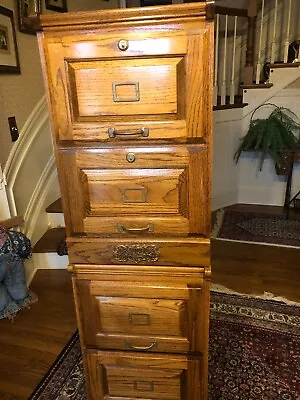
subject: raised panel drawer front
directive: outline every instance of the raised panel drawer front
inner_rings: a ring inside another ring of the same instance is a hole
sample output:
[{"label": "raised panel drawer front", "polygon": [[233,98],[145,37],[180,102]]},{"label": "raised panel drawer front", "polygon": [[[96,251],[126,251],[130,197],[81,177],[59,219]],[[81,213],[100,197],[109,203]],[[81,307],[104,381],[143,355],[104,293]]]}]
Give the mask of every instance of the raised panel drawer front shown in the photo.
[{"label": "raised panel drawer front", "polygon": [[62,188],[63,198],[67,205],[65,209],[65,217],[67,226],[73,234],[84,233],[89,235],[128,237],[139,235],[145,237],[159,235],[180,235],[195,234],[208,236],[209,224],[207,213],[208,194],[207,175],[207,153],[205,145],[192,145],[186,146],[175,145],[158,147],[122,147],[114,148],[108,147],[91,149],[87,148],[79,149],[60,149],[59,156],[62,165],[61,172],[64,182]]},{"label": "raised panel drawer front", "polygon": [[101,400],[123,400],[136,399],[149,400],[153,399],[162,400],[195,400],[200,399],[202,387],[199,381],[200,371],[200,360],[195,357],[193,360],[183,356],[149,355],[124,354],[115,352],[99,352],[88,352],[88,366],[91,377],[91,387],[93,398]]},{"label": "raised panel drawer front", "polygon": [[[107,349],[113,349],[155,352],[186,353],[191,351],[204,352],[206,343],[207,321],[207,306],[208,298],[207,287],[204,277],[203,268],[187,268],[183,270],[169,267],[169,276],[166,276],[168,268],[159,267],[159,268],[152,267],[147,271],[138,271],[130,265],[126,271],[122,273],[122,267],[112,267],[113,272],[109,272],[104,266],[98,266],[97,270],[91,266],[74,266],[78,277],[75,281],[76,292],[83,311],[82,316],[85,340],[86,346]],[[93,272],[98,276],[96,280]]]},{"label": "raised panel drawer front", "polygon": [[[114,33],[84,35],[79,41],[76,34],[59,38],[54,42],[47,43],[46,57],[49,71],[52,101],[57,134],[60,140],[76,140],[115,142],[131,139],[147,142],[152,139],[175,139],[184,141],[188,138],[205,137],[208,131],[207,124],[208,117],[211,113],[210,103],[202,93],[207,93],[209,83],[203,76],[207,76],[209,65],[209,32],[205,29],[200,29],[198,24],[198,32],[194,28],[192,34],[180,30],[176,32],[137,30],[133,33],[123,29],[118,36]],[[129,47],[125,50],[120,46],[122,42]]]},{"label": "raised panel drawer front", "polygon": [[132,265],[167,265],[182,266],[186,265],[195,266],[210,266],[210,240],[196,237],[178,238],[168,236],[164,236],[160,238],[127,238],[129,239],[117,238],[87,238],[67,237],[68,254],[70,263],[110,264]]}]

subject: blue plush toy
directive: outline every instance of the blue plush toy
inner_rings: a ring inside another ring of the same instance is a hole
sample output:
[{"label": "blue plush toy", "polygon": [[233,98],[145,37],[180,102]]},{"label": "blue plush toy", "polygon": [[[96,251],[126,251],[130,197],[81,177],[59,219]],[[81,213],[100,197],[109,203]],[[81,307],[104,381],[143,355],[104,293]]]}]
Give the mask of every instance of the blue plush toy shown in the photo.
[{"label": "blue plush toy", "polygon": [[29,239],[23,234],[19,232],[5,230],[4,228],[0,227],[0,318],[11,318],[22,308],[28,305],[34,301],[35,297],[28,289],[26,285],[23,259],[31,257],[31,244]]}]

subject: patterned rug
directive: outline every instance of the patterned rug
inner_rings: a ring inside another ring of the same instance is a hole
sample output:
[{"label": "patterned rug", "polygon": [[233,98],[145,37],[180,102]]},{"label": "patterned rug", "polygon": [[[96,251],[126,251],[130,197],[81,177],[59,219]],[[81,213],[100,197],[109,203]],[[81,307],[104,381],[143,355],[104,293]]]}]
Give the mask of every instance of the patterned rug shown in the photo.
[{"label": "patterned rug", "polygon": [[250,242],[280,246],[300,247],[300,220],[286,219],[285,215],[278,215],[246,212],[234,210],[221,210],[217,216],[217,222],[212,237],[223,240]]},{"label": "patterned rug", "polygon": [[[210,391],[209,400],[298,400],[300,395],[300,306],[293,306],[274,301],[256,299],[243,296],[213,293],[211,299],[210,347],[209,368],[210,374],[209,379]],[[61,354],[49,372],[29,400],[87,400],[85,389],[82,362],[78,334],[76,333]]]}]

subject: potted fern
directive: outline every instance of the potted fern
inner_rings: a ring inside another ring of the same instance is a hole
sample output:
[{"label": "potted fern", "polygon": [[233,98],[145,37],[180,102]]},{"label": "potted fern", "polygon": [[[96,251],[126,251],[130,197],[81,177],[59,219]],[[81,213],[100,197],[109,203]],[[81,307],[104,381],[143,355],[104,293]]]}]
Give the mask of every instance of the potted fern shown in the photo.
[{"label": "potted fern", "polygon": [[[277,171],[284,169],[286,165],[286,158],[284,154],[285,150],[291,151],[300,149],[299,132],[300,134],[300,124],[297,115],[287,108],[278,106],[270,103],[265,103],[254,110],[251,117],[248,131],[247,133],[235,154],[234,157],[237,163],[243,151],[257,151],[261,152],[259,167],[260,172],[267,154],[271,156],[274,162]],[[261,108],[267,106],[273,106],[273,110],[267,118],[254,119],[254,114]]]}]

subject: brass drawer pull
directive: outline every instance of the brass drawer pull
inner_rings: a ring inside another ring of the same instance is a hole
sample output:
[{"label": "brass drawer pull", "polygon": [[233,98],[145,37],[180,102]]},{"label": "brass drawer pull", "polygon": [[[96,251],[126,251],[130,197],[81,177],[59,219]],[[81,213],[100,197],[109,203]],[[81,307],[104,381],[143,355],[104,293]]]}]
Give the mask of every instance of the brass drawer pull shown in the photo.
[{"label": "brass drawer pull", "polygon": [[152,342],[151,345],[147,346],[136,346],[131,343],[131,341],[127,340],[125,340],[125,344],[127,348],[134,350],[137,350],[144,351],[153,349],[156,345],[157,344],[156,341]]},{"label": "brass drawer pull", "polygon": [[122,224],[117,224],[117,228],[118,232],[136,233],[147,232],[152,232],[154,231],[153,224],[148,224],[148,226],[139,228],[127,228]]},{"label": "brass drawer pull", "polygon": [[140,135],[144,137],[148,137],[149,135],[149,128],[145,127],[143,127],[143,128],[131,131],[122,130],[118,131],[114,128],[108,128],[108,135],[110,138],[114,138],[117,136],[133,136]]}]

